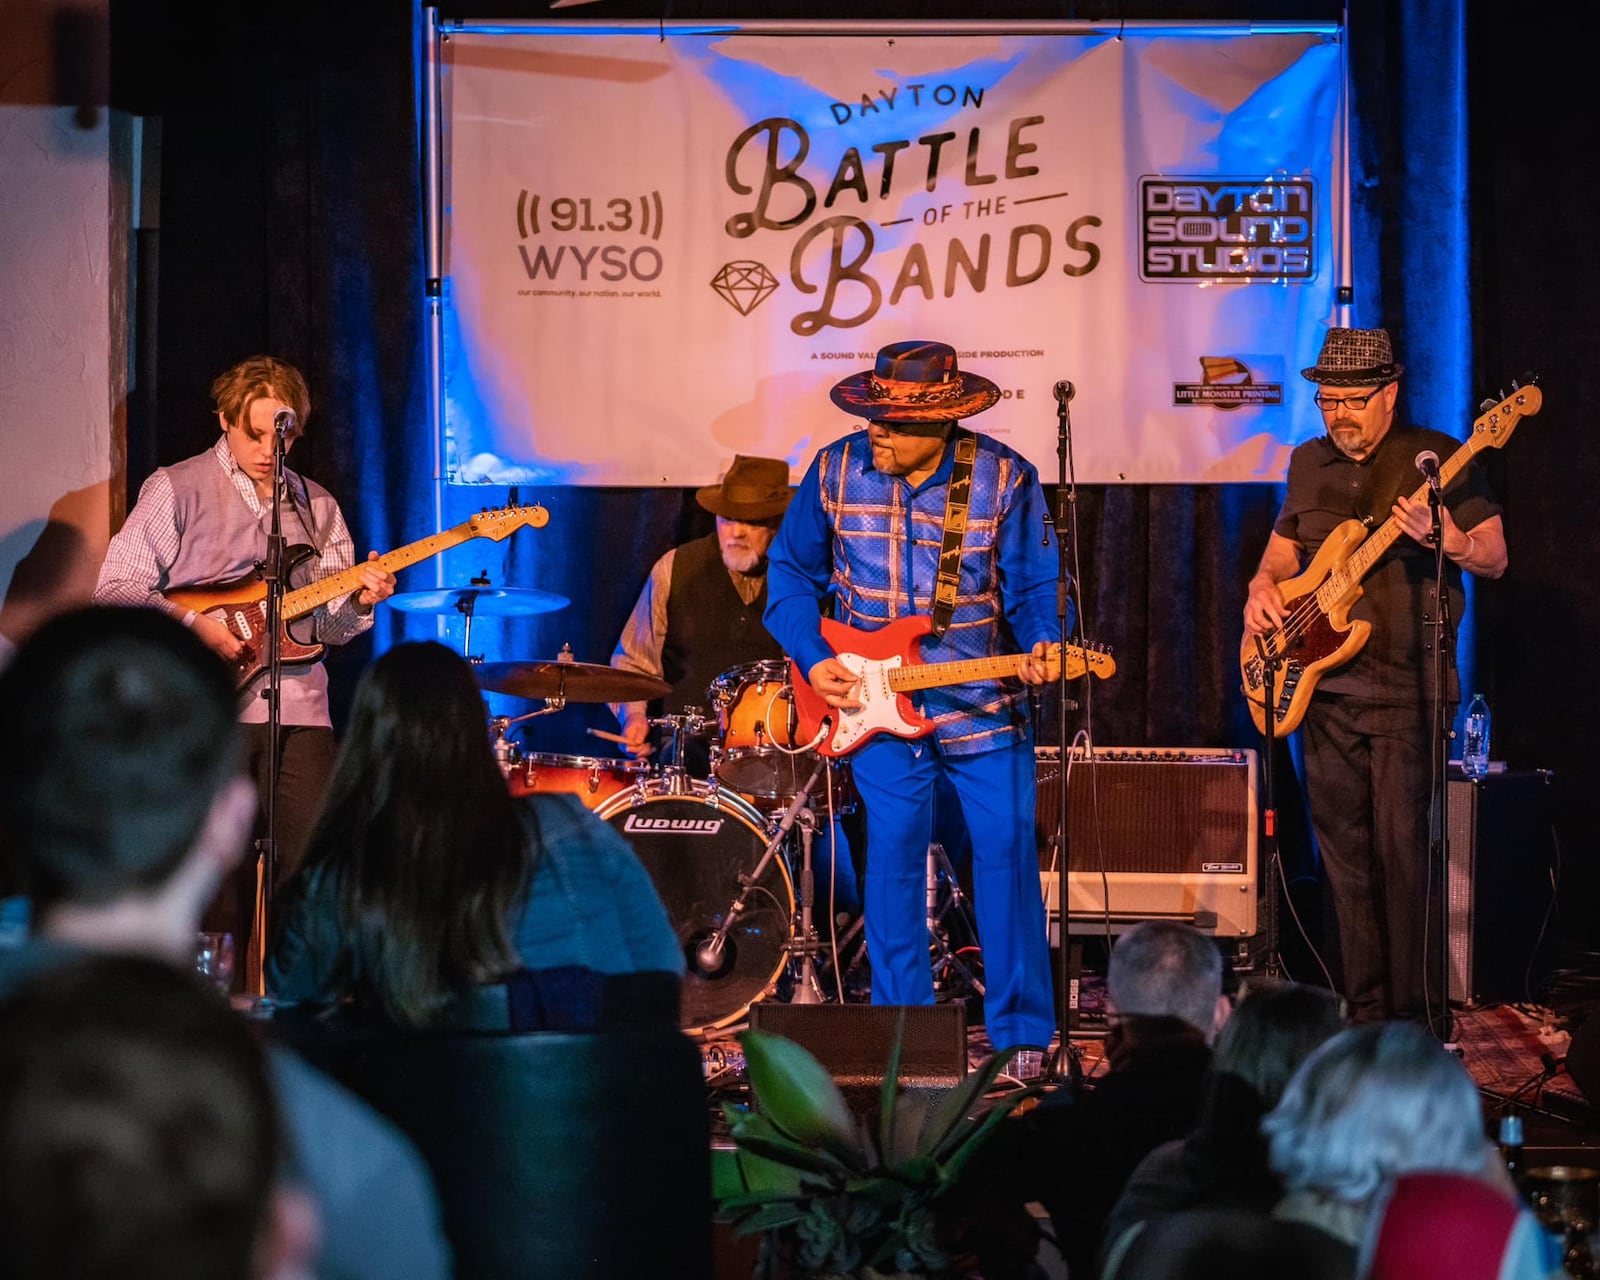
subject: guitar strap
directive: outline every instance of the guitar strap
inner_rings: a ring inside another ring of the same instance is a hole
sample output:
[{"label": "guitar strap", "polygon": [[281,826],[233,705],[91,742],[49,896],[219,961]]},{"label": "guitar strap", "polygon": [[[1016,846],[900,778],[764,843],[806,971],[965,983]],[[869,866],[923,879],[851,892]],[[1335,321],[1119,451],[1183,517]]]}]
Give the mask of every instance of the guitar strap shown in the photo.
[{"label": "guitar strap", "polygon": [[935,587],[931,636],[936,640],[942,637],[951,622],[956,602],[962,549],[971,499],[972,476],[977,449],[976,438],[972,433],[958,430],[955,441],[955,455],[948,487],[943,526],[943,538]]}]

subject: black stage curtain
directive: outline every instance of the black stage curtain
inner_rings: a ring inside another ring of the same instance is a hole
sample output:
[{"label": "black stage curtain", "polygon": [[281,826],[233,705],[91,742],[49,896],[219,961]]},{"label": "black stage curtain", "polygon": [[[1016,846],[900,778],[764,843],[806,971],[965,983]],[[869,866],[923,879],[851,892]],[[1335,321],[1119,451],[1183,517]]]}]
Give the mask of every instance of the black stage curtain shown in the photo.
[{"label": "black stage curtain", "polygon": [[[431,532],[431,447],[426,437],[422,353],[423,295],[415,69],[408,6],[283,4],[186,17],[181,38],[164,39],[159,7],[138,4],[139,23],[119,22],[118,70],[129,106],[163,117],[159,332],[153,336],[159,373],[151,459],[167,463],[211,441],[205,387],[217,371],[251,350],[271,349],[307,369],[319,408],[294,461],[341,497],[360,548],[393,546]],[[1586,736],[1598,701],[1588,658],[1600,633],[1584,552],[1594,544],[1586,505],[1598,451],[1577,436],[1578,411],[1597,376],[1583,360],[1597,275],[1584,149],[1595,123],[1579,41],[1561,33],[1563,6],[1544,0],[1507,18],[1476,5],[1469,20],[1470,174],[1445,169],[1431,203],[1469,206],[1474,231],[1471,309],[1480,395],[1525,365],[1545,369],[1550,406],[1493,465],[1508,506],[1512,576],[1481,591],[1482,685],[1495,704],[1498,745],[1515,765],[1557,770],[1568,871],[1589,867],[1598,780]],[[1092,689],[1094,737],[1101,745],[1256,745],[1238,691],[1237,654],[1244,589],[1281,494],[1277,485],[1086,487],[1075,503],[1087,633],[1114,646],[1119,674]],[[1441,174],[1417,137],[1442,74],[1434,28],[1452,23],[1456,4],[1356,2],[1352,7],[1359,322],[1389,324],[1413,366],[1435,340],[1436,291],[1413,263],[1429,225],[1418,198]],[[452,561],[452,582],[486,568],[495,580],[547,587],[572,597],[572,608],[518,625],[497,624],[499,657],[548,658],[565,642],[580,660],[603,662],[655,556],[710,524],[687,491],[580,489],[517,491],[452,491],[447,522],[480,505],[536,498],[552,509],[551,526]],[[535,749],[606,754],[582,729],[611,723],[601,708],[576,708],[529,731]],[[1582,872],[1583,896],[1566,895],[1568,932],[1588,933],[1593,897]],[[385,622],[374,642],[435,632],[430,618]],[[346,692],[373,641],[338,656],[335,686]],[[1460,431],[1469,411],[1447,409],[1429,424]],[[1248,17],[1304,12],[1306,5],[1252,5]],[[401,588],[432,586],[432,573],[413,569]],[[623,6],[602,2],[582,17],[616,16]],[[782,12],[754,3],[736,7],[742,17]],[[1286,848],[1291,867],[1308,865],[1305,849]],[[1051,16],[1108,16],[1074,5]],[[1196,6],[1166,5],[1166,15],[1197,16]]]}]

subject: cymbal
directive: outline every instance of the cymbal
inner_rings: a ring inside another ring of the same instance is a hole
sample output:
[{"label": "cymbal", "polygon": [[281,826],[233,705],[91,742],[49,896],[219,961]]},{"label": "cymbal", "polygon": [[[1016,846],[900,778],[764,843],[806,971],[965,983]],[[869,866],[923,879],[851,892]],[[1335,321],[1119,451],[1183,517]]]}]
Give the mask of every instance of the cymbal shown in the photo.
[{"label": "cymbal", "polygon": [[605,665],[565,661],[543,661],[478,663],[472,667],[478,682],[484,689],[529,699],[549,699],[561,697],[570,702],[623,702],[647,700],[665,695],[673,687],[665,681],[642,674]]},{"label": "cymbal", "polygon": [[395,594],[387,600],[391,606],[406,612],[441,613],[467,612],[469,606],[474,617],[534,615],[563,609],[570,604],[569,598],[554,592],[533,588],[501,587],[462,587]]}]

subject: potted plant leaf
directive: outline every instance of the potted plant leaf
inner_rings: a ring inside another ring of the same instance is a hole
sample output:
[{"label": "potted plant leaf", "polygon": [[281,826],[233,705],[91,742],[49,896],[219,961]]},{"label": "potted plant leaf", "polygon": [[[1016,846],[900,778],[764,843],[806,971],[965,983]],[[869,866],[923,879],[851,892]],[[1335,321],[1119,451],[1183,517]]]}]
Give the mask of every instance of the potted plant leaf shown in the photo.
[{"label": "potted plant leaf", "polygon": [[834,1080],[809,1052],[784,1037],[752,1030],[740,1035],[755,1106],[723,1106],[736,1145],[740,1190],[719,1199],[718,1219],[733,1224],[736,1234],[764,1233],[756,1276],[819,1280],[841,1277],[954,1277],[966,1274],[958,1215],[951,1212],[965,1167],[991,1132],[1019,1103],[1039,1092],[1038,1086],[1014,1088],[985,1109],[981,1104],[1012,1055],[995,1055],[930,1108],[924,1098],[907,1095],[898,1079],[904,1017],[885,1070],[875,1126],[853,1114]]}]

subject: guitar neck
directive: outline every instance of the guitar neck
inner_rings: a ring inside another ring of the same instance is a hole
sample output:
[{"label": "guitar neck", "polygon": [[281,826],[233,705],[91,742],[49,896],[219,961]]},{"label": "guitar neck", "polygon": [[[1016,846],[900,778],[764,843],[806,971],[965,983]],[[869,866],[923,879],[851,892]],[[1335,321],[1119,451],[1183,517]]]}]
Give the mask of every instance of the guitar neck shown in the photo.
[{"label": "guitar neck", "polygon": [[365,561],[285,594],[282,607],[283,617],[287,620],[299,619],[326,604],[361,588],[361,569],[373,563],[391,573],[410,566],[470,540],[476,536],[469,521],[381,555],[376,562]]},{"label": "guitar neck", "polygon": [[889,686],[896,692],[925,689],[955,684],[1005,678],[1016,675],[1028,654],[1012,654],[899,667],[889,672]]},{"label": "guitar neck", "polygon": [[[1331,610],[1365,575],[1403,533],[1394,515],[1390,515],[1350,556],[1342,567],[1332,572],[1315,594],[1319,604],[1324,611]],[[1463,443],[1440,468],[1441,488],[1446,487],[1471,461],[1481,442],[1475,435]],[[1411,502],[1427,501],[1428,488],[1425,482],[1409,495]]]}]

